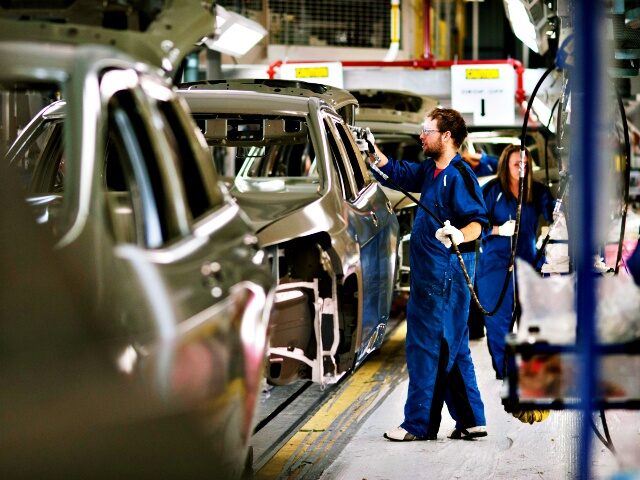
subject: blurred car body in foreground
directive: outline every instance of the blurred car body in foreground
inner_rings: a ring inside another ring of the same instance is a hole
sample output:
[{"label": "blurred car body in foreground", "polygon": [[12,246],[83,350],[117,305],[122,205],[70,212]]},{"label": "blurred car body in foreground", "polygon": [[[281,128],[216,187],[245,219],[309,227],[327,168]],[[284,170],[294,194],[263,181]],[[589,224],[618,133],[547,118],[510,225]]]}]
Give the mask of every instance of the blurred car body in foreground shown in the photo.
[{"label": "blurred car body in foreground", "polygon": [[347,123],[353,116],[356,100],[346,91],[321,85],[277,80],[237,80],[184,84],[178,92],[187,102],[209,145],[214,163],[225,160],[236,166],[237,174],[233,180],[230,192],[254,223],[261,246],[268,252],[277,286],[274,318],[270,336],[268,379],[273,384],[285,384],[300,378],[308,378],[322,384],[335,382],[381,345],[389,316],[395,272],[398,224],[390,203],[376,182],[372,181]]},{"label": "blurred car body in foreground", "polygon": [[[262,379],[273,285],[267,260],[247,219],[223,187],[206,155],[206,144],[158,64],[145,63],[111,47],[82,45],[84,36],[110,44],[110,33],[98,28],[91,37],[89,27],[1,20],[5,40],[0,43],[0,91],[3,111],[23,120],[43,108],[28,124],[4,125],[3,132],[21,131],[4,159],[16,176],[31,211],[31,220],[53,236],[52,257],[84,259],[69,275],[88,292],[89,302],[81,313],[87,330],[95,331],[104,348],[94,355],[107,354],[110,366],[130,383],[131,393],[110,372],[104,375],[114,386],[90,382],[83,393],[96,401],[120,395],[149,399],[129,410],[105,408],[104,427],[116,437],[125,436],[118,425],[135,423],[158,429],[167,419],[180,415],[197,417],[200,434],[208,445],[210,467],[222,477],[238,477],[245,466],[259,386]],[[64,423],[56,406],[74,403],[76,392],[51,386],[35,384],[15,386],[24,395],[32,388],[52,398],[40,405],[53,420],[40,426],[48,433],[41,438],[65,437],[66,429],[74,429],[74,441],[94,434],[91,423],[84,432],[76,422]],[[0,450],[22,448],[21,459],[38,463],[47,449],[36,441],[31,451],[31,437],[39,426],[27,425],[0,437]],[[66,455],[50,457],[50,469],[72,477],[85,463],[72,455],[81,456],[82,444],[73,444]],[[169,435],[156,439],[164,454],[177,439]],[[10,347],[16,354],[31,347],[28,336]],[[46,31],[53,36],[47,41],[32,42]],[[164,26],[180,19],[159,17]],[[191,14],[206,15],[197,4]],[[23,322],[41,323],[43,319],[23,318]],[[117,472],[127,473],[126,459]],[[117,31],[114,38],[121,40],[125,34]],[[136,459],[135,464],[141,473],[145,469]],[[19,396],[10,401],[27,401]]]},{"label": "blurred car body in foreground", "polygon": [[56,249],[52,233],[34,222],[32,212],[25,202],[17,173],[2,162],[0,171],[3,180],[0,201],[4,207],[0,213],[0,406],[0,479],[146,479],[150,478],[181,479],[225,478],[228,471],[212,459],[210,439],[202,433],[202,420],[197,412],[166,401],[141,383],[121,374],[113,365],[113,353],[120,343],[98,327],[104,322],[114,322],[115,309],[95,312],[96,288],[83,277],[87,266],[93,263],[93,252],[88,249]]}]

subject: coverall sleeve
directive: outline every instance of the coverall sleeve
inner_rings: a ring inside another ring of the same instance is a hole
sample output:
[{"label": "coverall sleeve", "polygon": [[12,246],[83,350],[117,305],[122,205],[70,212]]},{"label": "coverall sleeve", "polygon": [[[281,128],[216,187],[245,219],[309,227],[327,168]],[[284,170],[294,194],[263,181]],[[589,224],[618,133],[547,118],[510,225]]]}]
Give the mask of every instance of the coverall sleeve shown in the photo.
[{"label": "coverall sleeve", "polygon": [[484,229],[483,227],[481,238],[484,238],[492,235],[492,227],[497,224],[496,219],[493,215],[494,207],[497,200],[497,196],[501,191],[499,181],[495,180],[489,182],[482,187],[482,193],[486,208],[487,208],[488,224]]},{"label": "coverall sleeve", "polygon": [[489,170],[490,172],[494,173],[497,171],[498,161],[499,160],[497,156],[487,154],[486,152],[482,151],[481,154],[480,163],[485,165]]},{"label": "coverall sleeve", "polygon": [[633,254],[627,259],[627,266],[637,285],[640,286],[640,241],[636,247]]},{"label": "coverall sleeve", "polygon": [[[472,222],[479,222],[483,230],[489,225],[488,213],[482,193],[475,175],[471,175],[472,183],[466,184],[460,172],[454,178],[454,188],[451,189],[451,196],[450,201],[457,218],[451,222],[458,228],[462,228]],[[473,190],[469,189],[473,185]]]},{"label": "coverall sleeve", "polygon": [[[379,169],[386,174],[395,183],[409,192],[421,192],[424,181],[425,169],[424,167],[427,162],[422,162],[418,163],[401,160],[396,160],[388,156],[388,163]],[[395,186],[384,180],[380,175],[373,171],[375,178],[383,185],[396,190]]]}]

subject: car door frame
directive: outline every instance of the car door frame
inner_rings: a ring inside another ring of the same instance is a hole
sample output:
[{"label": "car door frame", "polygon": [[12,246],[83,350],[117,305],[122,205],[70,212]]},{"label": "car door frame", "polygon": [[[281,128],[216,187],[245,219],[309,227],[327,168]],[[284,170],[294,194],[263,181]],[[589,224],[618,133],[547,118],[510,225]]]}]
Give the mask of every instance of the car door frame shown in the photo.
[{"label": "car door frame", "polygon": [[[371,351],[378,347],[383,338],[389,316],[389,309],[381,304],[387,304],[390,309],[391,296],[380,303],[381,294],[379,282],[373,280],[379,272],[380,250],[376,243],[381,237],[388,226],[389,218],[395,219],[397,233],[397,221],[387,198],[379,191],[376,183],[371,181],[363,161],[359,155],[353,138],[341,117],[326,111],[322,117],[328,129],[327,135],[331,135],[341,155],[335,160],[341,162],[347,177],[347,181],[353,193],[352,198],[347,198],[343,191],[343,198],[349,210],[350,230],[359,247],[360,258],[358,264],[359,276],[358,280],[360,292],[362,292],[359,308],[359,332],[357,361],[362,359]],[[360,188],[355,178],[353,159],[357,163],[363,184]],[[389,264],[393,265],[387,282],[390,286],[387,290],[392,293],[395,259]],[[363,223],[350,220],[356,218],[363,219],[367,228],[357,228]],[[343,129],[350,143],[345,146],[345,137],[340,135],[339,128]],[[397,247],[391,250],[397,255]],[[397,235],[393,243],[397,244]],[[351,148],[351,155],[346,149]]]}]

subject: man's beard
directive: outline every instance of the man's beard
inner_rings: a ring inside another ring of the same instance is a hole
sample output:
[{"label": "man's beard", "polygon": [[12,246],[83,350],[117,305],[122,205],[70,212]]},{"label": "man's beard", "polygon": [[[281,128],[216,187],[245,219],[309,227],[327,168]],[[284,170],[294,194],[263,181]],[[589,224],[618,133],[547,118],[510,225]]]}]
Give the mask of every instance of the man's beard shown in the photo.
[{"label": "man's beard", "polygon": [[443,151],[443,145],[440,137],[436,142],[432,142],[428,144],[423,144],[423,151],[426,156],[435,159],[439,158]]}]

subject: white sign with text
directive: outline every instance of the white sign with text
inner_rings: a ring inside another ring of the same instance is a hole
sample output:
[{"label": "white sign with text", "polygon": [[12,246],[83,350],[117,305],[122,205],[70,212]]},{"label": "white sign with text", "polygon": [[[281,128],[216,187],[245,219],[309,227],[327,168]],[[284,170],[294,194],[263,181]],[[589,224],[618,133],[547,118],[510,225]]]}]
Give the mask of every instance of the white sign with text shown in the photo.
[{"label": "white sign with text", "polygon": [[473,114],[473,125],[513,125],[515,121],[515,100],[516,78],[513,66],[506,64],[485,64],[481,65],[451,65],[451,107],[463,113]]}]

